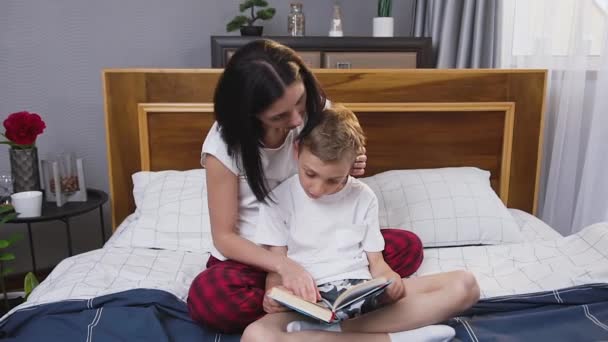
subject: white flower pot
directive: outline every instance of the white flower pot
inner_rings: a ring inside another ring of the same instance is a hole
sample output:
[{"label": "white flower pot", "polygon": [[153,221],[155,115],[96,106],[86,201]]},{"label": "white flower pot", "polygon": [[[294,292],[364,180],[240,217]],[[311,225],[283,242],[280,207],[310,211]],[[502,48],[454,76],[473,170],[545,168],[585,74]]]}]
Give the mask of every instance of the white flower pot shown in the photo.
[{"label": "white flower pot", "polygon": [[394,27],[394,17],[373,17],[373,37],[393,37]]}]

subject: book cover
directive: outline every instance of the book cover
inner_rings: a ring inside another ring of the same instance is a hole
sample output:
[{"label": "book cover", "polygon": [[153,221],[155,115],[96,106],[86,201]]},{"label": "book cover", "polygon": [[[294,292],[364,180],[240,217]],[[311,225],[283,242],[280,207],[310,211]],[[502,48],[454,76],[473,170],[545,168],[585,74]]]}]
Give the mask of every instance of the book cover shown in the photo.
[{"label": "book cover", "polygon": [[315,303],[309,302],[297,296],[286,290],[276,287],[271,289],[268,294],[269,297],[286,306],[300,313],[327,323],[334,323],[357,316],[357,315],[371,311],[379,307],[378,297],[392,281],[382,278],[377,278],[371,280],[362,282],[347,289],[340,293],[335,299],[323,298],[319,302]]}]

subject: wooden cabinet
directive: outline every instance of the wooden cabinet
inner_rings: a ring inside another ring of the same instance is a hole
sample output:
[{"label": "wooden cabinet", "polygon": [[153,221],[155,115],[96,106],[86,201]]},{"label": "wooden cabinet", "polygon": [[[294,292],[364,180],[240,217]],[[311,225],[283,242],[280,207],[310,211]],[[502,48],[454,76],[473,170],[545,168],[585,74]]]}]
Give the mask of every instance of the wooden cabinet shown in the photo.
[{"label": "wooden cabinet", "polygon": [[322,66],[322,62],[321,58],[322,52],[320,51],[297,51],[300,57],[301,57],[308,67],[315,68],[321,68]]},{"label": "wooden cabinet", "polygon": [[[388,38],[368,37],[292,37],[272,36],[260,38],[275,40],[294,49],[302,58],[307,65],[313,68],[339,68],[343,69],[358,68],[433,68],[431,38],[397,37]],[[261,37],[223,36],[211,36],[212,68],[223,68],[236,49],[247,43]]]},{"label": "wooden cabinet", "polygon": [[324,55],[324,67],[327,68],[347,69],[356,68],[417,68],[416,52],[326,52]]}]

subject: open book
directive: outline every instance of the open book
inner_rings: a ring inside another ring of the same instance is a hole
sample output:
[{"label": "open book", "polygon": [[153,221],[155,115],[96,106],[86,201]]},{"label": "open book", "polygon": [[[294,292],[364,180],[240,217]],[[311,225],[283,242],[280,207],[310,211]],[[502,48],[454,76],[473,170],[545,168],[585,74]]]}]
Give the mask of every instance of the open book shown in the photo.
[{"label": "open book", "polygon": [[329,323],[340,321],[346,317],[351,318],[348,312],[348,308],[366,301],[372,300],[382,293],[391,282],[391,281],[384,278],[376,278],[356,285],[346,290],[337,297],[333,302],[322,297],[319,303],[312,303],[301,298],[283,289],[275,287],[270,290],[268,294],[269,297],[286,306],[307,316]]}]

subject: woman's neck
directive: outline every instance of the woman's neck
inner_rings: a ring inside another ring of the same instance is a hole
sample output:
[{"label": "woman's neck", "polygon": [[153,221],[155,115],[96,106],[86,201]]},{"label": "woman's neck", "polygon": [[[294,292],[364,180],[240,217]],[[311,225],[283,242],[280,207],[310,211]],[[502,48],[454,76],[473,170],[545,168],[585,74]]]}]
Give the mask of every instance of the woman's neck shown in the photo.
[{"label": "woman's neck", "polygon": [[287,136],[289,132],[289,129],[269,128],[271,129],[266,129],[266,131],[262,142],[265,148],[278,148],[284,143]]}]

